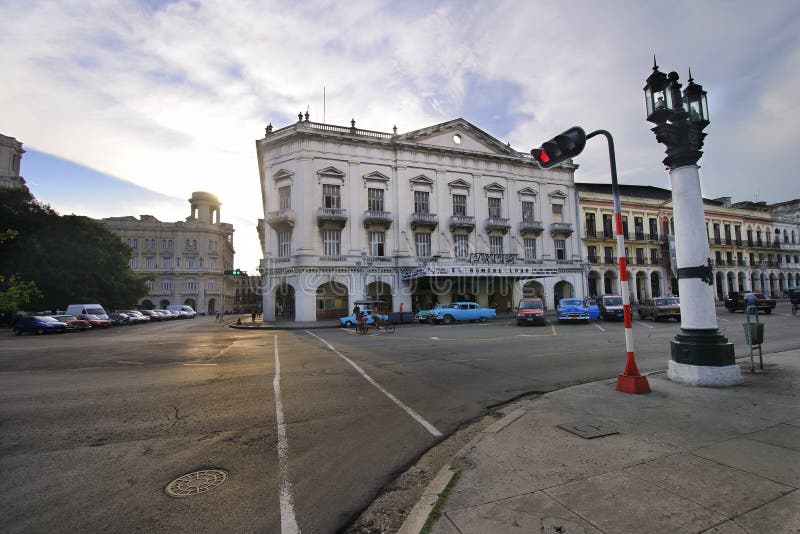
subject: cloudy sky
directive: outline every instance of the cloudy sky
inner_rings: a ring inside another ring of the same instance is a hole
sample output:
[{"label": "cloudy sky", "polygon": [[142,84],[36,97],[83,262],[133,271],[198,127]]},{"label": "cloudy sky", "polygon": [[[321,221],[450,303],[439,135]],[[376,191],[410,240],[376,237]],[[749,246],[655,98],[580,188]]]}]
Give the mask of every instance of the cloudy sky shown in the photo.
[{"label": "cloudy sky", "polygon": [[[260,253],[254,224],[261,214],[255,144],[269,121],[277,128],[296,121],[297,112],[309,110],[312,120],[323,121],[323,86],[327,93],[326,123],[348,125],[352,117],[362,129],[403,132],[461,117],[524,152],[572,125],[612,131],[621,182],[669,187],[662,151],[644,118],[643,87],[655,54],[662,71],[677,70],[685,83],[689,69],[708,92],[711,118],[701,172],[705,196],[774,202],[800,196],[796,125],[800,123],[800,4],[797,0],[656,2],[599,0],[545,1],[302,1],[70,1],[0,0],[2,67],[0,75],[0,132],[25,143],[22,172],[35,195],[61,212],[96,216],[152,214],[164,221],[182,220],[189,214],[188,197],[196,190],[215,192],[223,202],[222,219],[235,225],[236,266],[254,272]],[[599,138],[578,159],[578,181],[609,181],[607,150]]]}]

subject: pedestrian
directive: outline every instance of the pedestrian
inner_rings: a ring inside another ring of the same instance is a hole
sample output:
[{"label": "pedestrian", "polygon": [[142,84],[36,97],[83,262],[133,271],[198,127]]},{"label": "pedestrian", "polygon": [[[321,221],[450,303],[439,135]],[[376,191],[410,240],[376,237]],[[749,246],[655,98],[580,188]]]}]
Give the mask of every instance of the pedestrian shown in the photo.
[{"label": "pedestrian", "polygon": [[404,307],[402,301],[399,305],[400,319],[400,323],[403,324],[404,324],[404,320],[403,315]]},{"label": "pedestrian", "polygon": [[220,322],[221,318],[220,312],[218,309],[216,312],[216,318],[215,322]]},{"label": "pedestrian", "polygon": [[241,317],[237,318],[237,320],[236,325],[239,326],[242,324],[241,319]]},{"label": "pedestrian", "polygon": [[254,325],[255,323],[256,317],[256,313],[254,312],[252,312],[251,316],[251,320]]},{"label": "pedestrian", "polygon": [[360,313],[360,309],[358,305],[356,304],[355,304],[352,311],[352,315],[357,319],[359,318]]}]

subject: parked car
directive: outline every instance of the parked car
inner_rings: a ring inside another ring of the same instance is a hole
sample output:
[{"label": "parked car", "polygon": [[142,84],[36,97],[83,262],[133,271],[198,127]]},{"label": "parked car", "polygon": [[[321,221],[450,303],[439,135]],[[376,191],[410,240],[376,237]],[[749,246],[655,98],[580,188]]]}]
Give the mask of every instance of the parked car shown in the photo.
[{"label": "parked car", "polygon": [[79,319],[85,320],[89,322],[93,328],[109,328],[111,325],[111,321],[108,319],[103,319],[95,315],[91,314],[82,314],[75,316]]},{"label": "parked car", "polygon": [[151,320],[141,312],[137,310],[119,310],[118,313],[123,313],[128,316],[132,323],[135,324],[147,323]]},{"label": "parked car", "polygon": [[57,320],[51,316],[43,316],[31,315],[21,317],[16,320],[13,327],[14,334],[18,336],[25,332],[31,332],[40,335],[48,333],[63,333],[67,331],[67,324]]},{"label": "parked car", "polygon": [[115,312],[108,314],[112,327],[113,326],[124,326],[132,324],[130,319],[127,314],[116,312]]},{"label": "parked car", "polygon": [[[353,305],[359,307],[360,312],[366,319],[366,324],[371,325],[375,323],[375,316],[379,316],[381,320],[388,321],[388,315],[374,313],[375,309],[386,309],[386,302],[375,300],[365,300],[363,301],[356,301]],[[340,325],[349,328],[355,326],[358,322],[358,318],[354,315],[349,315],[339,319]]]},{"label": "parked car", "polygon": [[159,310],[152,310],[162,316],[163,321],[164,320],[170,320],[174,319],[174,317],[169,311],[163,309]]},{"label": "parked car", "polygon": [[432,322],[439,323],[450,324],[455,321],[477,321],[484,322],[490,319],[496,318],[496,311],[492,308],[484,308],[473,302],[455,302],[448,307],[440,309],[434,309],[429,316]]},{"label": "parked car", "polygon": [[673,297],[655,297],[657,298],[647,299],[644,304],[640,305],[638,310],[639,319],[650,318],[654,321],[661,319],[676,319],[680,322],[681,316],[680,307],[677,298]]},{"label": "parked car", "polygon": [[141,313],[149,318],[151,322],[159,322],[163,320],[164,318],[162,315],[152,310],[140,310]]},{"label": "parked car", "polygon": [[614,319],[623,319],[624,315],[622,297],[617,295],[605,295],[600,298],[599,309],[600,317],[606,321]]},{"label": "parked car", "polygon": [[544,307],[542,299],[538,297],[532,297],[528,298],[523,298],[519,301],[516,314],[517,325],[521,326],[524,325],[536,324],[545,325]]},{"label": "parked car", "polygon": [[445,308],[449,306],[449,304],[437,304],[431,309],[425,310],[421,310],[415,314],[415,319],[420,323],[425,323],[430,322],[430,315],[433,310]]},{"label": "parked car", "polygon": [[167,310],[174,311],[185,312],[185,318],[193,318],[197,315],[193,308],[187,305],[168,305]]},{"label": "parked car", "polygon": [[107,313],[100,304],[69,304],[65,313],[66,314],[75,316],[82,315],[95,315],[102,319],[108,319]]},{"label": "parked car", "polygon": [[560,322],[568,322],[583,321],[587,323],[590,322],[590,318],[588,308],[584,306],[583,300],[578,298],[565,298],[560,300],[557,309],[557,320]]},{"label": "parked car", "polygon": [[91,324],[90,322],[76,317],[71,315],[56,315],[52,317],[58,321],[63,322],[67,324],[67,331],[85,331],[91,329]]},{"label": "parked car", "polygon": [[584,305],[587,309],[591,320],[595,320],[599,319],[600,315],[600,310],[599,306],[597,302],[598,299],[594,297],[587,297],[584,301]]},{"label": "parked car", "polygon": [[772,310],[776,307],[776,300],[768,297],[761,293],[752,293],[730,292],[725,302],[725,308],[732,313],[738,311],[745,311],[747,306],[747,300],[751,297],[755,301],[755,305],[759,312],[767,314],[771,314]]}]

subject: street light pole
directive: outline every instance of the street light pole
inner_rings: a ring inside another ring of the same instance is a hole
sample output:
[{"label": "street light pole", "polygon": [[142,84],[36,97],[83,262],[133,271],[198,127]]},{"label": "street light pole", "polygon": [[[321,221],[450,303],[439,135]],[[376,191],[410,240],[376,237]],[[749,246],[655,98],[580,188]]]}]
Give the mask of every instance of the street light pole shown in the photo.
[{"label": "street light pole", "polygon": [[657,125],[652,129],[658,142],[666,146],[666,158],[662,161],[669,169],[672,192],[679,291],[681,302],[681,330],[671,343],[671,357],[668,367],[668,377],[674,381],[699,386],[726,386],[742,383],[741,371],[735,362],[734,346],[718,331],[714,298],[714,281],[708,241],[705,234],[704,210],[700,183],[698,162],[702,155],[703,141],[706,135],[702,130],[709,124],[706,93],[699,84],[695,84],[690,74],[688,85],[681,96],[679,77],[676,72],[660,73],[654,60],[653,71],[647,80],[645,88],[647,120]]}]

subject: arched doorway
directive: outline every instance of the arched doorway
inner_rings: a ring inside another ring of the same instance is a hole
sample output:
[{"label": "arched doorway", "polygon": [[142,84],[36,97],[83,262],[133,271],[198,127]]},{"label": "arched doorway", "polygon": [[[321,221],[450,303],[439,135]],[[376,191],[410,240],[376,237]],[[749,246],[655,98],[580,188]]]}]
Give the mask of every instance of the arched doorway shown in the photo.
[{"label": "arched doorway", "polygon": [[293,286],[284,282],[279,285],[276,289],[275,298],[275,310],[276,318],[285,318],[293,320],[295,316],[295,290]]},{"label": "arched doorway", "polygon": [[523,297],[528,297],[526,298],[535,297],[544,298],[544,290],[543,286],[540,282],[536,281],[528,281],[523,285],[522,290]]},{"label": "arched doorway", "polygon": [[162,299],[159,304],[161,310],[162,309],[168,309],[166,308],[170,305],[170,301],[166,299]]},{"label": "arched doorway", "polygon": [[600,292],[601,286],[601,275],[596,271],[591,271],[588,276],[588,296],[598,296],[602,293]]},{"label": "arched doorway", "polygon": [[651,288],[651,295],[654,297],[660,297],[661,295],[660,275],[656,272],[652,272],[650,276]]},{"label": "arched doorway", "polygon": [[604,276],[604,294],[610,294],[608,295],[618,294],[616,287],[616,273],[611,271],[607,271]]},{"label": "arched doorway", "polygon": [[197,311],[196,306],[196,301],[192,298],[186,298],[183,304],[189,306],[196,311]]},{"label": "arched doorway", "polygon": [[335,319],[349,315],[349,293],[347,287],[338,282],[332,281],[319,286],[316,291],[316,320],[329,319]]},{"label": "arched doorway", "polygon": [[787,287],[786,280],[784,273],[780,273],[779,276],[779,293],[782,297]]},{"label": "arched doorway", "polygon": [[386,303],[385,306],[386,310],[393,311],[393,299],[391,287],[389,284],[379,281],[371,282],[367,287],[367,299],[380,300]]},{"label": "arched doorway", "polygon": [[208,302],[207,309],[207,313],[210,315],[214,315],[217,313],[216,306],[216,299],[214,298],[210,298]]},{"label": "arched doorway", "polygon": [[777,281],[776,277],[774,273],[769,274],[769,292],[768,296],[774,297],[776,295],[777,291]]},{"label": "arched doorway", "polygon": [[556,306],[561,299],[574,297],[574,288],[572,284],[566,281],[561,281],[556,283],[554,287],[554,294],[555,304]]},{"label": "arched doorway", "polygon": [[750,277],[750,291],[755,292],[760,290],[758,283],[759,278],[758,277],[756,273],[752,273]]},{"label": "arched doorway", "polygon": [[648,278],[646,273],[642,271],[636,273],[636,289],[635,293],[637,302],[640,303],[644,302],[647,298],[647,290]]},{"label": "arched doorway", "polygon": [[[733,272],[729,272],[726,274],[727,282],[727,288],[728,292],[736,291],[736,282],[735,275]],[[727,295],[724,296],[727,297]]]},{"label": "arched doorway", "polygon": [[152,310],[154,307],[153,302],[148,299],[146,299],[141,302],[140,307],[141,309]]},{"label": "arched doorway", "polygon": [[724,300],[724,297],[722,283],[722,272],[715,272],[716,286],[716,290],[717,300]]},{"label": "arched doorway", "polygon": [[738,291],[740,292],[744,292],[745,290],[745,284],[744,286],[745,277],[744,273],[740,272],[739,272],[737,276],[737,283]]}]

